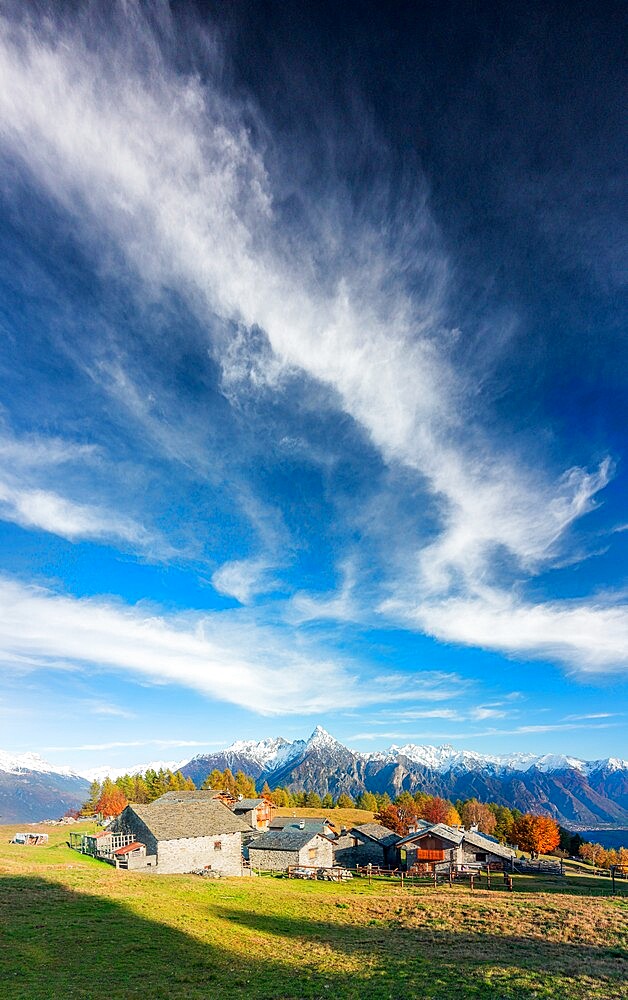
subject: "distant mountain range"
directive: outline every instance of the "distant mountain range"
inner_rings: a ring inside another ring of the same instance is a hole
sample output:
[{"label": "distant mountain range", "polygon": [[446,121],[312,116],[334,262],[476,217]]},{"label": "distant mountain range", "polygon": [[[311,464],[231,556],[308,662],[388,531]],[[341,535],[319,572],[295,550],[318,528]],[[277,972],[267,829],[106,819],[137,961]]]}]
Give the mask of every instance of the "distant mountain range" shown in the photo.
[{"label": "distant mountain range", "polygon": [[36,822],[47,818],[60,818],[68,809],[77,808],[86,800],[89,789],[89,783],[86,778],[67,768],[61,768],[50,764],[33,752],[15,756],[0,750],[0,823]]},{"label": "distant mountain range", "polygon": [[[280,737],[256,741],[237,741],[220,752],[198,755],[188,761],[153,762],[126,769],[132,772],[143,771],[149,766],[179,768],[199,785],[214,768],[240,770],[255,777],[260,788],[266,780],[271,788],[282,786],[336,796],[344,792],[354,797],[363,791],[388,794],[393,798],[402,791],[423,791],[455,800],[473,797],[529,811],[550,814],[566,827],[628,824],[628,762],[613,758],[587,762],[570,756],[517,753],[490,756],[451,747],[408,744],[380,752],[362,753],[349,749],[318,725],[308,740],[289,742]],[[71,806],[85,799],[89,780],[123,772],[103,766],[80,773],[63,768],[55,768],[32,753],[16,757],[0,752],[0,822],[18,822],[59,816]]]}]

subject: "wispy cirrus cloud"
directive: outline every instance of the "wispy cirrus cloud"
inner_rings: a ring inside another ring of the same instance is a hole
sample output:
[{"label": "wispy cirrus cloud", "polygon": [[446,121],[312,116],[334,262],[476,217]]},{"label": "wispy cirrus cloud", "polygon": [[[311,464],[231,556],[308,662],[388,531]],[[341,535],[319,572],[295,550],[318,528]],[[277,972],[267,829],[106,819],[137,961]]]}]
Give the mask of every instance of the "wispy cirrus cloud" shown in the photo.
[{"label": "wispy cirrus cloud", "polygon": [[477,596],[445,599],[437,602],[428,602],[411,610],[405,608],[399,613],[414,616],[417,626],[436,637],[472,646],[498,650],[508,654],[558,659],[572,669],[591,674],[602,671],[624,670],[628,664],[628,609],[625,604],[587,601],[561,601],[533,604],[513,595],[484,587]]},{"label": "wispy cirrus cloud", "polygon": [[101,449],[91,444],[32,434],[19,437],[11,434],[5,429],[0,434],[0,519],[14,523],[26,529],[44,531],[72,541],[83,539],[114,541],[138,549],[152,548],[155,554],[171,549],[165,542],[134,519],[98,503],[88,503],[61,493],[59,488],[72,489],[72,470],[77,480],[86,468],[105,464],[105,457]]},{"label": "wispy cirrus cloud", "polygon": [[[231,394],[249,382],[279,393],[284,378],[296,371],[330,390],[329,402],[355,420],[386,463],[404,466],[421,479],[430,532],[418,526],[403,547],[403,570],[387,580],[392,597],[377,604],[380,614],[441,639],[522,655],[553,656],[583,671],[614,669],[625,662],[628,614],[624,605],[609,610],[583,600],[578,608],[560,603],[534,605],[512,595],[512,581],[553,564],[574,522],[591,511],[614,471],[607,457],[592,471],[578,466],[563,470],[528,459],[524,449],[506,445],[490,432],[490,417],[477,397],[474,371],[463,375],[451,360],[455,333],[447,327],[451,268],[420,184],[396,214],[386,191],[371,199],[372,209],[352,210],[339,195],[313,206],[303,191],[294,192],[305,234],[297,240],[274,195],[287,181],[270,173],[269,161],[280,171],[281,156],[264,157],[253,136],[265,133],[254,108],[227,98],[209,69],[204,79],[175,71],[148,18],[126,9],[126,31],[103,37],[97,51],[86,40],[87,25],[51,22],[35,31],[31,23],[6,23],[0,48],[0,139],[5,150],[24,165],[37,185],[77,221],[86,243],[95,247],[104,236],[152,295],[175,288],[202,322],[217,314],[224,323],[209,345]],[[70,512],[44,498],[8,497],[13,516],[72,526]],[[294,605],[304,616],[341,617],[356,614],[347,589],[334,600],[318,602],[304,595]],[[215,583],[247,601],[257,586],[242,561],[216,572]],[[146,406],[119,374],[114,387],[147,424]],[[163,446],[176,449],[176,438],[156,426]],[[245,334],[253,328],[263,331],[263,350]],[[387,226],[377,216],[377,204],[387,204]]]},{"label": "wispy cirrus cloud", "polygon": [[224,612],[167,615],[149,607],[131,606],[99,599],[77,599],[0,578],[0,661],[18,670],[53,668],[59,663],[79,669],[115,670],[152,683],[184,685],[210,697],[241,706],[263,715],[310,713],[333,710],[340,705],[364,706],[399,701],[409,697],[448,698],[447,673],[425,674],[415,679],[394,672],[357,678],[357,664],[306,642],[305,638],[261,626],[241,615]]}]

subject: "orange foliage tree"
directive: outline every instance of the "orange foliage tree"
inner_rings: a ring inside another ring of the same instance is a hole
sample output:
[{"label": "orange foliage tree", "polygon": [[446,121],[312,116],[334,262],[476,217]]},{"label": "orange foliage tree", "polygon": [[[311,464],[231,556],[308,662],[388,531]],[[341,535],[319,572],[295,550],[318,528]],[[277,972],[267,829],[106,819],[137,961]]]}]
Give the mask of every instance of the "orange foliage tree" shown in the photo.
[{"label": "orange foliage tree", "polygon": [[447,825],[459,825],[461,821],[460,817],[457,811],[450,801],[439,797],[432,796],[428,796],[420,803],[419,810],[420,817],[431,823],[443,823]]},{"label": "orange foliage tree", "polygon": [[464,802],[461,808],[460,813],[461,820],[465,827],[477,826],[478,830],[483,833],[493,835],[497,825],[497,819],[493,811],[484,803],[480,802],[476,799],[471,799]]},{"label": "orange foliage tree", "polygon": [[116,816],[121,813],[128,803],[127,799],[123,792],[107,777],[102,786],[100,796],[96,804],[96,810],[104,816]]},{"label": "orange foliage tree", "polygon": [[409,829],[412,824],[409,820],[407,811],[403,811],[403,807],[391,804],[381,809],[375,816],[375,819],[379,821],[385,827],[401,836],[405,836],[409,831]]},{"label": "orange foliage tree", "polygon": [[513,839],[521,850],[539,854],[549,853],[557,847],[560,841],[560,834],[558,824],[550,817],[531,814],[525,814],[515,820],[513,827]]}]

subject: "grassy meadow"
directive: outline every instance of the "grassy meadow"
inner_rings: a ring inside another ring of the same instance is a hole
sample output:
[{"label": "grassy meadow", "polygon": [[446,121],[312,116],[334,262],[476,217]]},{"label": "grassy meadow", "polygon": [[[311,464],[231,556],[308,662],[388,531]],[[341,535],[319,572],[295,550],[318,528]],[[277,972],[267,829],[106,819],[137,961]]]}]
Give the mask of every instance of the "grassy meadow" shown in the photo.
[{"label": "grassy meadow", "polygon": [[572,1000],[608,1000],[625,996],[628,896],[611,898],[609,881],[578,874],[552,882],[524,876],[515,877],[515,891],[438,887],[400,888],[398,884],[358,881],[342,884],[294,881],[281,878],[249,878],[212,881],[193,876],[163,876],[123,872],[70,851],[64,844],[72,827],[41,827],[51,835],[48,847],[32,848],[8,845],[15,827],[0,828],[0,1000],[132,1000],[192,1000],[332,998],[336,1000],[402,1000],[419,997],[427,1000],[565,998]]}]

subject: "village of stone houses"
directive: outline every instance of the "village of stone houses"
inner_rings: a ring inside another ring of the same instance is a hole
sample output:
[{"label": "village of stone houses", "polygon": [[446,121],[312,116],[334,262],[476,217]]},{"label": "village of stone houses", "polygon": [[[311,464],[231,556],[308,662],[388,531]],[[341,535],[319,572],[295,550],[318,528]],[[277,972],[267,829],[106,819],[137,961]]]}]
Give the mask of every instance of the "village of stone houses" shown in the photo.
[{"label": "village of stone houses", "polygon": [[[628,867],[617,863],[607,866],[552,820],[470,800],[455,804],[424,793],[401,793],[393,803],[388,796],[332,799],[266,787],[257,793],[252,778],[214,771],[197,789],[190,778],[168,772],[93,783],[91,798],[82,809],[54,822],[8,827],[0,851],[3,891],[0,908],[8,932],[0,951],[1,997],[29,1000],[63,997],[103,998],[278,998],[434,998],[620,998],[623,994]],[[141,792],[142,803],[128,800],[121,790]]]}]

